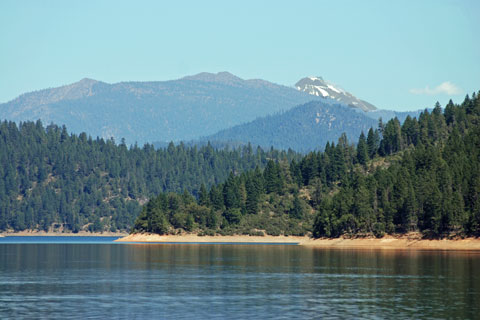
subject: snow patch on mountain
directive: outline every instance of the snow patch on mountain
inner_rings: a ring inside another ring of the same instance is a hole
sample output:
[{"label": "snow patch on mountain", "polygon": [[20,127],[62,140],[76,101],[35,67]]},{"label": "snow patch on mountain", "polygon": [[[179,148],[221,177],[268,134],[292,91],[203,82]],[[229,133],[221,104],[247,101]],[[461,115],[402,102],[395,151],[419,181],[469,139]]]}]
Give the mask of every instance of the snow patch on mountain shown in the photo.
[{"label": "snow patch on mountain", "polygon": [[306,92],[312,95],[321,97],[333,99],[339,102],[347,105],[353,108],[357,108],[364,111],[370,111],[378,109],[373,105],[363,100],[359,99],[350,93],[340,88],[334,84],[326,81],[321,77],[315,77],[311,76],[302,79],[295,84],[297,90]]}]

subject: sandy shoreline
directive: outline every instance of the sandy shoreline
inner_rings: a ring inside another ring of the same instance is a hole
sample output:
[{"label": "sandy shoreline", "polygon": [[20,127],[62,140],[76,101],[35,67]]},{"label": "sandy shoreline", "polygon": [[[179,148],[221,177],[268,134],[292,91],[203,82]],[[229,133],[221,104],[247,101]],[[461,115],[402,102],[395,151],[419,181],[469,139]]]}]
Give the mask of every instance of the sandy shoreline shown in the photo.
[{"label": "sandy shoreline", "polygon": [[22,231],[20,232],[3,232],[0,236],[42,236],[81,236],[85,237],[89,236],[96,237],[123,237],[128,236],[128,233],[120,233],[106,232],[100,233],[81,231],[77,233],[66,233],[56,232],[34,231]]},{"label": "sandy shoreline", "polygon": [[301,237],[269,236],[244,236],[240,235],[228,236],[199,236],[195,234],[171,235],[145,234],[132,234],[114,241],[121,242],[150,242],[154,243],[161,242],[170,242],[193,243],[246,243],[284,243],[299,244],[307,238]]},{"label": "sandy shoreline", "polygon": [[454,240],[445,239],[439,240],[414,239],[405,237],[395,237],[387,236],[381,239],[373,238],[361,238],[349,239],[345,238],[327,239],[314,239],[306,237],[282,236],[244,236],[240,235],[230,236],[199,236],[194,234],[176,235],[139,234],[132,234],[115,241],[120,242],[156,243],[174,242],[183,243],[279,243],[296,244],[304,246],[324,248],[347,249],[396,249],[441,250],[461,250],[480,251],[480,238],[470,238]]}]

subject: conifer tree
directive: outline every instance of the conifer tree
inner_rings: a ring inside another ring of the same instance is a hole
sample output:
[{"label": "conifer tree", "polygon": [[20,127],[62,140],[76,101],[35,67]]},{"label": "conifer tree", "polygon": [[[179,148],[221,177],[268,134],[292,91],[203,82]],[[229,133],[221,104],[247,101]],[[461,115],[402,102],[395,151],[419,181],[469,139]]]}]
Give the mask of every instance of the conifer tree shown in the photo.
[{"label": "conifer tree", "polygon": [[298,192],[295,192],[294,195],[293,201],[293,205],[290,211],[290,217],[294,218],[295,219],[301,219],[304,215],[303,208],[300,200],[298,196]]},{"label": "conifer tree", "polygon": [[258,203],[260,194],[259,189],[255,184],[254,179],[254,178],[247,179],[247,180],[245,185],[247,197],[246,198],[246,210],[248,214],[257,214],[258,210]]},{"label": "conifer tree", "polygon": [[370,128],[368,132],[367,140],[368,154],[370,159],[373,159],[376,155],[378,151],[379,145],[379,137],[378,130],[373,131],[373,128]]},{"label": "conifer tree", "polygon": [[369,157],[368,152],[368,148],[364,133],[362,130],[357,146],[357,152],[356,159],[358,163],[365,166],[367,161]]},{"label": "conifer tree", "polygon": [[208,193],[206,189],[206,187],[204,183],[202,183],[202,184],[199,191],[199,205],[207,206],[209,203],[209,198]]}]

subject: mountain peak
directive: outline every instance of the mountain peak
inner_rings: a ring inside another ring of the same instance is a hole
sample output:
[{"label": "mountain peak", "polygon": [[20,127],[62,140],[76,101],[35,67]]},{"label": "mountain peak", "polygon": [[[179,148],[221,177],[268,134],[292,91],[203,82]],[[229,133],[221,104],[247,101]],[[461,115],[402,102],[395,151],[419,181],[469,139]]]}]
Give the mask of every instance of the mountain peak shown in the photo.
[{"label": "mountain peak", "polygon": [[297,90],[306,92],[312,95],[328,98],[335,100],[339,102],[347,105],[353,108],[357,108],[366,111],[376,110],[377,108],[373,105],[365,101],[359,99],[350,93],[331,83],[325,80],[321,77],[306,77],[298,81],[295,85]]},{"label": "mountain peak", "polygon": [[73,100],[85,98],[95,94],[94,86],[102,82],[89,78],[84,78],[77,82],[59,87],[30,92],[21,95],[12,101],[16,104],[16,110],[13,114],[20,114],[24,110],[29,110],[37,106],[45,105],[67,100]]},{"label": "mountain peak", "polygon": [[89,78],[84,78],[79,81],[73,84],[91,85],[92,84],[98,83],[99,81]]},{"label": "mountain peak", "polygon": [[51,102],[55,101],[66,100],[72,100],[86,97],[91,96],[94,94],[93,86],[100,82],[93,79],[88,78],[84,78],[79,81],[71,84],[56,88],[51,91],[51,97],[50,95]]},{"label": "mountain peak", "polygon": [[223,72],[213,73],[204,72],[182,78],[182,80],[192,80],[196,81],[213,82],[231,84],[243,82],[244,80],[228,72],[224,71]]},{"label": "mountain peak", "polygon": [[324,81],[322,77],[321,76],[313,77],[315,76],[311,76],[307,78],[310,79],[312,81],[316,81],[318,80],[323,82]]}]

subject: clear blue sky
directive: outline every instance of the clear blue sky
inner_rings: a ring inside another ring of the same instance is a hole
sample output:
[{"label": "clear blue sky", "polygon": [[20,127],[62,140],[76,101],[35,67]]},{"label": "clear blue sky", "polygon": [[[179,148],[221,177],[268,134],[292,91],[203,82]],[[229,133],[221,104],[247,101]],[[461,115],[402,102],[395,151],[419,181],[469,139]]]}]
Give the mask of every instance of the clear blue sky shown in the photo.
[{"label": "clear blue sky", "polygon": [[459,102],[469,93],[480,90],[480,1],[451,1],[433,0],[411,1],[190,1],[42,1],[0,0],[0,102],[6,102],[25,92],[72,83],[87,77],[111,83],[123,81],[169,80],[204,71],[212,72],[227,71],[246,79],[259,78],[290,86],[304,76],[321,76],[380,108],[404,110],[432,107],[437,100],[445,104],[450,97]]}]

